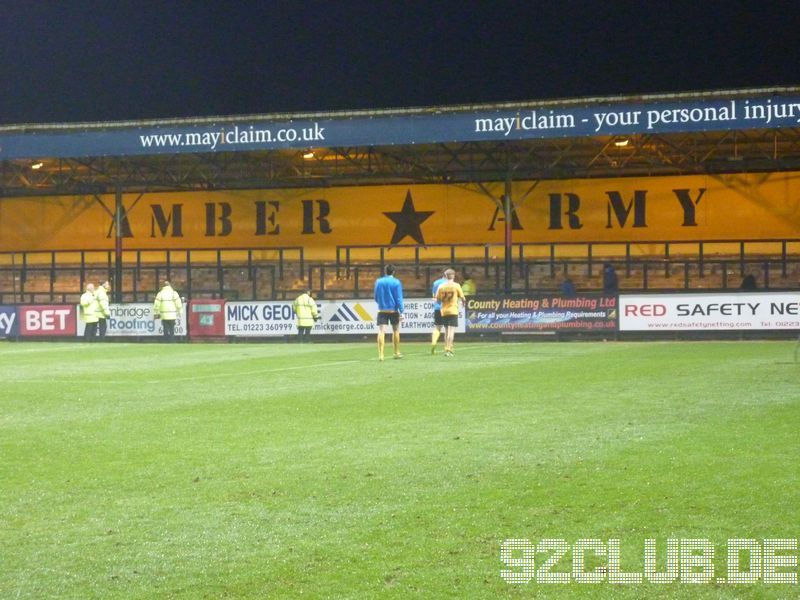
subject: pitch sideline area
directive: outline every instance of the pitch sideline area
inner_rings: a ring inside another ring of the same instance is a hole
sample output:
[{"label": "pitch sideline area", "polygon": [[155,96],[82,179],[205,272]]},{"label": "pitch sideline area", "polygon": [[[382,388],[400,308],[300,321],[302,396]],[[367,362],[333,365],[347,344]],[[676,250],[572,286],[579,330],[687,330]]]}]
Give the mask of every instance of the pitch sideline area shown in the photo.
[{"label": "pitch sideline area", "polygon": [[[783,598],[797,593],[797,584],[764,583],[797,574],[800,509],[800,366],[793,361],[795,342],[473,343],[456,341],[456,357],[431,356],[426,343],[403,344],[404,359],[378,363],[375,344],[246,344],[216,345],[0,343],[3,379],[0,408],[0,598],[445,597]],[[669,544],[682,552],[675,578],[659,585],[645,568],[645,540],[655,540],[657,571],[670,580]],[[738,571],[749,572],[753,582],[733,585],[728,561],[731,539],[749,540]],[[642,574],[641,583],[615,584],[612,562],[618,553],[621,573]],[[780,556],[787,562],[767,564],[766,556]],[[706,540],[695,548],[688,540]]]}]

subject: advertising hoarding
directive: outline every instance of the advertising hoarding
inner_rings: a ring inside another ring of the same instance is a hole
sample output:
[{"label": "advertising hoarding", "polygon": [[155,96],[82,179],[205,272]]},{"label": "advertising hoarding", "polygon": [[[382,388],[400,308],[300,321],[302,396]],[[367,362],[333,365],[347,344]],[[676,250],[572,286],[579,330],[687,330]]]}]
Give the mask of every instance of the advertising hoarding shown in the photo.
[{"label": "advertising hoarding", "polygon": [[680,294],[620,295],[619,331],[691,331],[708,330],[713,331],[736,330],[783,330],[800,329],[800,294],[792,292],[772,292],[750,293],[729,292],[706,294]]},{"label": "advertising hoarding", "polygon": [[[151,303],[129,303],[127,304],[110,304],[110,311],[111,315],[107,320],[107,337],[155,337],[164,335],[161,321],[153,319],[153,307]],[[186,336],[186,306],[183,305],[175,323],[175,336]],[[77,329],[77,336],[83,336],[86,324],[78,318]]]},{"label": "advertising hoarding", "polygon": [[557,295],[547,295],[532,297],[517,297],[505,296],[469,298],[467,302],[466,320],[466,331],[471,332],[505,332],[614,331],[616,327],[617,305],[617,297],[580,294],[573,297],[565,297]]},{"label": "advertising hoarding", "polygon": [[23,337],[47,336],[72,337],[76,335],[76,323],[78,311],[75,305],[27,305],[18,307],[19,334]]},{"label": "advertising hoarding", "polygon": [[[254,301],[252,302],[227,302],[225,308],[227,336],[254,337],[263,337],[295,335],[297,330],[291,301]],[[347,299],[343,300],[317,300],[317,307],[321,317],[312,330],[312,335],[353,335],[377,333],[376,319],[378,311],[375,301],[363,299]],[[404,301],[405,312],[401,328],[402,333],[430,333],[433,327],[433,301],[429,298],[411,298]],[[463,308],[459,317],[458,332],[465,332],[465,321]]]},{"label": "advertising hoarding", "polygon": [[18,333],[17,310],[15,306],[0,305],[0,339],[16,337]]},{"label": "advertising hoarding", "polygon": [[798,96],[773,93],[767,99],[760,95],[745,97],[718,96],[694,98],[608,101],[602,104],[583,105],[574,103],[535,105],[506,108],[454,109],[387,115],[352,112],[339,116],[322,115],[303,119],[252,117],[198,124],[157,123],[144,125],[110,125],[104,128],[40,129],[31,133],[12,131],[0,133],[0,158],[4,160],[21,158],[50,157],[115,156],[246,151],[317,147],[360,146],[536,139],[595,136],[734,130],[760,128],[789,128],[798,126]]}]

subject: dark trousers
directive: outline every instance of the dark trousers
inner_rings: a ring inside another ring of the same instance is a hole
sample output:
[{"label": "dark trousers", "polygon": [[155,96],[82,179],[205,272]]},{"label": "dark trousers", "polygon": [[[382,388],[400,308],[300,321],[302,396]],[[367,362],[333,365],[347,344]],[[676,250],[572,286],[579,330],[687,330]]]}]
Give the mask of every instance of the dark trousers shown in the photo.
[{"label": "dark trousers", "polygon": [[97,334],[100,340],[102,340],[105,338],[107,329],[107,322],[106,318],[99,318],[98,325]]},{"label": "dark trousers", "polygon": [[170,342],[174,341],[175,321],[173,320],[166,320],[162,319],[163,335],[164,341]]},{"label": "dark trousers", "polygon": [[298,326],[298,341],[301,343],[310,342],[310,335],[312,327],[310,326]]},{"label": "dark trousers", "polygon": [[93,323],[86,323],[85,325],[84,340],[88,342],[94,342],[96,339],[98,325],[97,321]]}]

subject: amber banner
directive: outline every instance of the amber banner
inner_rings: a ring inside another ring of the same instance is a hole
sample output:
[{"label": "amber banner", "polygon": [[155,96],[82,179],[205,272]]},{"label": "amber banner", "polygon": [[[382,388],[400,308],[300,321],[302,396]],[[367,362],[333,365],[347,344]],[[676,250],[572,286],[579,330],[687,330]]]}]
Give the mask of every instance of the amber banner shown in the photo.
[{"label": "amber banner", "polygon": [[[311,258],[333,259],[336,247],[367,245],[394,246],[399,257],[403,246],[424,245],[434,252],[436,245],[504,243],[503,182],[491,182],[478,185],[405,185],[263,190],[123,194],[119,208],[113,195],[5,198],[0,203],[0,251],[61,250],[111,250],[119,236],[123,250],[303,247]],[[658,251],[648,243],[692,241],[800,239],[800,172],[781,173],[575,180],[522,181],[512,183],[511,241],[531,244],[605,242],[634,242],[637,255]]]}]

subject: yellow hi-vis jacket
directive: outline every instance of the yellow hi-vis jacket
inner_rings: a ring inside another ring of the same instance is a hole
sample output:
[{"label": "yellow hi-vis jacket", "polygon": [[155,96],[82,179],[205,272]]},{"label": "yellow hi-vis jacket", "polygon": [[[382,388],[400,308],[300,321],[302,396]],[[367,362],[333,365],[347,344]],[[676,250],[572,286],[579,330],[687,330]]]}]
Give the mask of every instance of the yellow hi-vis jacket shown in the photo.
[{"label": "yellow hi-vis jacket", "polygon": [[96,288],[95,294],[98,304],[99,318],[106,318],[110,317],[110,312],[108,295],[106,289],[102,285]]},{"label": "yellow hi-vis jacket", "polygon": [[318,314],[316,303],[312,297],[307,293],[303,293],[294,300],[293,307],[296,314],[298,327],[312,327]]},{"label": "yellow hi-vis jacket", "polygon": [[81,315],[82,320],[87,323],[97,323],[99,319],[99,305],[96,297],[94,293],[86,290],[80,297]]},{"label": "yellow hi-vis jacket", "polygon": [[471,278],[466,280],[461,284],[462,290],[465,296],[474,296],[476,293],[476,284]]},{"label": "yellow hi-vis jacket", "polygon": [[181,299],[177,292],[170,286],[164,286],[158,293],[155,298],[153,309],[154,316],[162,320],[176,320],[181,309],[182,303]]}]

